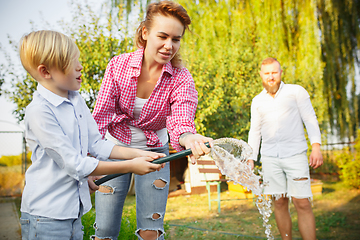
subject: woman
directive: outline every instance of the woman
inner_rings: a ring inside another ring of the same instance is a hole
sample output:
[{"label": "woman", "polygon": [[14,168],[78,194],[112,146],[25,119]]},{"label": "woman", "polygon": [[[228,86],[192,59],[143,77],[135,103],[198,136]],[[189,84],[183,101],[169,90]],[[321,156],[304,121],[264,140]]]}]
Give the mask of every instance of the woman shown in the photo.
[{"label": "woman", "polygon": [[[194,122],[194,118],[197,105],[197,93],[193,79],[188,70],[182,66],[178,53],[183,35],[191,21],[185,9],[179,4],[168,1],[162,1],[148,6],[145,20],[141,23],[136,32],[135,41],[139,49],[135,52],[123,54],[112,59],[108,65],[98,96],[93,115],[98,124],[100,132],[108,139],[119,145],[166,153],[168,155],[168,131],[172,146],[178,151],[191,148],[193,153],[190,157],[193,164],[202,155],[211,151],[203,143],[213,140],[196,133]],[[137,216],[137,229],[135,233],[139,239],[164,239],[164,231],[163,224],[169,187],[170,177],[169,162],[159,171],[143,176],[135,175],[136,208]],[[131,175],[127,174],[104,183],[102,187],[96,193],[96,207],[95,239],[117,239],[120,229],[122,211],[124,202],[130,185]]]}]

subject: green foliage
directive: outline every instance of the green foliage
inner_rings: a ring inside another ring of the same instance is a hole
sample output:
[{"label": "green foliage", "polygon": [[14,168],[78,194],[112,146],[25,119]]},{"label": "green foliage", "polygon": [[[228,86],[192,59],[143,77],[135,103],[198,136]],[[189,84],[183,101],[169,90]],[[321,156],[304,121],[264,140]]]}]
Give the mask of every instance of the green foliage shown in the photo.
[{"label": "green foliage", "polygon": [[[23,155],[21,154],[17,155],[1,156],[0,159],[0,166],[8,166],[8,167],[17,165],[21,165],[23,162]],[[31,152],[27,154],[27,161],[29,162],[31,158]]]},{"label": "green foliage", "polygon": [[360,134],[360,130],[358,130],[358,136],[355,142],[355,152],[350,152],[349,149],[336,156],[338,166],[340,169],[340,177],[344,182],[348,186],[356,188],[360,188]]},{"label": "green foliage", "polygon": [[[340,173],[340,178],[347,184],[352,187],[356,188],[360,188],[360,159],[359,157],[355,159],[351,158],[345,158],[347,157],[343,155],[344,158],[339,161]],[[346,155],[348,156],[352,156],[350,155]]]},{"label": "green foliage", "polygon": [[0,164],[0,198],[1,197],[17,196],[21,196],[22,191],[24,187],[24,175],[22,172],[22,167],[20,163],[20,165],[6,166],[1,166],[3,164]]},{"label": "green foliage", "polygon": [[296,2],[292,1],[264,1],[256,0],[239,2],[235,1],[198,1],[182,0],[178,2],[187,9],[192,21],[191,29],[192,34],[185,35],[182,50],[187,66],[194,78],[199,95],[199,106],[196,115],[197,130],[201,133],[215,138],[224,137],[233,137],[247,139],[247,135],[250,125],[250,107],[252,98],[262,90],[261,80],[258,73],[261,60],[269,56],[276,57],[281,63],[284,70],[283,80],[287,83],[294,83],[299,84],[306,88],[310,95],[320,123],[324,122],[323,114],[326,110],[323,105],[323,100],[322,92],[317,90],[322,88],[322,65],[320,57],[320,44],[318,40],[315,11],[315,7],[307,1]]},{"label": "green foliage", "polygon": [[[2,44],[0,42],[0,51],[3,56],[6,60],[7,61],[7,65],[6,65],[2,63],[0,65],[0,96],[5,93],[5,89],[3,89],[3,85],[5,82],[6,77],[8,77],[12,76],[13,68],[13,63],[11,62],[11,58],[7,51],[3,48]],[[8,41],[11,42],[11,40]]]},{"label": "green foliage", "polygon": [[5,81],[4,79],[5,77],[4,69],[4,65],[2,63],[0,66],[0,96],[2,95],[3,89],[2,91],[2,86]]},{"label": "green foliage", "polygon": [[[80,91],[91,111],[95,104],[96,97],[98,92],[108,63],[113,56],[126,52],[134,51],[131,39],[126,32],[127,27],[122,26],[120,22],[116,22],[110,13],[110,9],[104,5],[103,12],[98,15],[93,12],[89,6],[84,6],[73,4],[74,16],[71,24],[63,25],[64,33],[72,37],[75,41],[80,51],[80,61],[84,68],[82,72],[82,85]],[[29,74],[23,76],[13,69],[14,67],[11,63],[8,68],[12,70],[8,75],[12,76],[12,85],[15,91],[7,92],[11,100],[17,104],[17,108],[14,112],[19,121],[23,120],[26,106],[31,102],[33,93],[36,89],[37,83]],[[0,80],[2,79],[0,74]]]},{"label": "green foliage", "polygon": [[344,213],[336,212],[331,212],[333,213],[329,213],[319,216],[316,217],[316,227],[322,229],[322,231],[326,232],[330,232],[332,228],[336,227],[340,227],[342,228],[346,226],[346,217]]},{"label": "green foliage", "polygon": [[[332,151],[329,153],[324,153],[323,151],[323,155],[324,161],[322,166],[321,164],[321,167],[314,169],[311,168],[311,173],[322,173],[331,174],[335,174],[339,172],[339,167],[338,167],[336,159],[332,156],[339,154],[344,151]],[[328,150],[327,152],[329,152]]]},{"label": "green foliage", "polygon": [[82,225],[84,226],[83,233],[84,231],[83,239],[90,239],[91,236],[94,235],[95,231],[93,227],[94,222],[95,224],[96,213],[94,209],[91,209],[91,210],[82,216],[81,219]]},{"label": "green foliage", "polygon": [[119,234],[119,238],[117,239],[131,239],[136,240],[137,238],[135,234],[134,234],[137,228],[136,219],[136,209],[135,204],[132,208],[128,209],[124,209],[121,225],[121,229]]},{"label": "green foliage", "polygon": [[80,92],[86,101],[88,107],[92,110],[95,104],[97,94],[100,88],[103,77],[105,73],[106,67],[111,58],[122,53],[129,52],[134,50],[131,38],[127,37],[126,31],[120,29],[127,29],[124,27],[115,28],[116,23],[113,19],[110,11],[105,9],[104,15],[106,16],[105,23],[103,19],[95,14],[90,7],[83,8],[78,4],[78,14],[74,17],[73,22],[77,22],[81,24],[70,26],[66,31],[74,38],[80,51],[80,61],[83,66],[82,84]]},{"label": "green foliage", "polygon": [[355,65],[359,66],[358,52],[360,44],[360,0],[317,0],[317,14],[319,23],[322,55],[322,60],[325,64],[323,71],[323,90],[326,100],[324,103],[327,105],[329,121],[331,127],[337,129],[341,137],[348,136],[356,136],[356,130],[359,126],[359,100],[356,94]]},{"label": "green foliage", "polygon": [[22,81],[19,81],[13,82],[13,87],[15,87],[16,91],[9,92],[7,93],[10,95],[10,99],[17,105],[16,111],[15,109],[14,113],[19,121],[21,121],[24,119],[25,111],[26,106],[32,101],[32,97],[34,92],[35,91],[37,86],[37,82],[27,73],[25,77]]},{"label": "green foliage", "polygon": [[[136,208],[135,203],[134,205],[124,208],[122,218],[121,224],[121,228],[118,239],[136,240],[137,238],[135,234],[134,234],[137,228],[136,217]],[[82,216],[82,223],[84,227],[84,239],[90,239],[90,236],[94,235],[95,233],[93,226],[96,217],[96,213],[94,209]]]},{"label": "green foliage", "polygon": [[22,155],[16,155],[18,156],[12,155],[10,156],[2,156],[0,159],[0,165],[4,166],[8,166],[21,165],[22,163]]},{"label": "green foliage", "polygon": [[[355,136],[354,131],[358,126],[358,99],[356,95],[355,66],[358,62],[357,54],[360,36],[359,25],[360,0],[312,0],[296,1],[290,0],[274,1],[252,0],[241,1],[237,0],[220,0],[216,1],[202,0],[178,0],[188,12],[192,20],[191,32],[185,35],[181,50],[185,64],[193,76],[199,95],[199,104],[196,116],[197,132],[214,138],[231,137],[246,139],[250,125],[250,106],[252,98],[262,90],[261,80],[258,74],[260,61],[269,56],[276,57],[282,65],[284,82],[298,84],[304,87],[310,94],[312,103],[324,133],[326,133],[329,125],[337,129],[340,135]],[[73,3],[73,19],[70,25],[64,27],[64,32],[74,38],[81,52],[80,59],[84,67],[82,87],[80,91],[90,109],[93,108],[96,98],[107,64],[114,55],[135,50],[131,38],[142,15],[145,5],[151,1],[112,0],[105,3],[100,14],[95,14],[89,6],[83,7]],[[31,101],[31,97],[36,88],[36,84],[29,75],[25,76],[17,75],[17,71],[3,71],[3,65],[0,69],[0,86],[3,75],[12,74],[14,91],[8,93],[10,97],[18,106],[15,112],[17,118],[22,121],[24,114],[24,107]],[[346,92],[346,86],[350,86],[350,96]]]}]

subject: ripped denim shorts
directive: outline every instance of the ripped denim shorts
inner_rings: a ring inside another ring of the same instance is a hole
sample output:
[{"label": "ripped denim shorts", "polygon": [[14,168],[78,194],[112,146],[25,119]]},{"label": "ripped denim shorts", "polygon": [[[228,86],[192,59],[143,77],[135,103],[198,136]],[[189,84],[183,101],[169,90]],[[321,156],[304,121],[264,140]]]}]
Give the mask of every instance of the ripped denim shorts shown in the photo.
[{"label": "ripped denim shorts", "polygon": [[293,197],[301,199],[306,198],[312,198],[311,185],[309,170],[309,165],[307,156],[306,152],[286,158],[281,158],[265,156],[261,156],[262,167],[265,186],[264,190],[264,194],[271,195],[277,199],[280,197],[286,197],[290,198]]}]

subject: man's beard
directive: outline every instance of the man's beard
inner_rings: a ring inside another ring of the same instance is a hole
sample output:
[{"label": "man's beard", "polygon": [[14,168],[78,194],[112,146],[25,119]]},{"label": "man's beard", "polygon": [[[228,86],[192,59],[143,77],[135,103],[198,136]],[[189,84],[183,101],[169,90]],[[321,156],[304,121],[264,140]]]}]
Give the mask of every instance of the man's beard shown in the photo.
[{"label": "man's beard", "polygon": [[274,85],[273,86],[269,86],[268,83],[263,82],[263,86],[266,90],[267,92],[271,94],[275,94],[278,90],[280,86],[281,82],[280,80],[279,82],[278,82]]}]

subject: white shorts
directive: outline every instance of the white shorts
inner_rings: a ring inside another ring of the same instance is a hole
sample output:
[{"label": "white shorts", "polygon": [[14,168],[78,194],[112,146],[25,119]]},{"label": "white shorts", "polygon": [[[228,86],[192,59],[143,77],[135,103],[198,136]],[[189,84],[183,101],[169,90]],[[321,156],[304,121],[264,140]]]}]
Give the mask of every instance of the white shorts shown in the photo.
[{"label": "white shorts", "polygon": [[293,197],[301,199],[308,198],[312,198],[311,183],[310,179],[308,159],[306,153],[306,152],[286,158],[282,158],[263,156],[261,157],[264,185],[264,194],[273,196],[277,199],[282,196],[290,198]]}]

